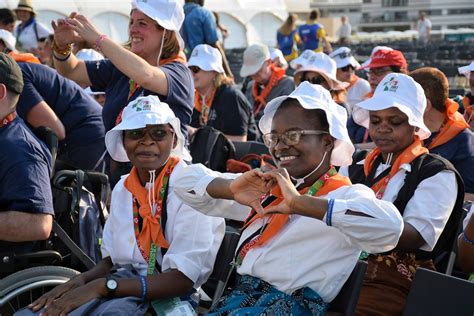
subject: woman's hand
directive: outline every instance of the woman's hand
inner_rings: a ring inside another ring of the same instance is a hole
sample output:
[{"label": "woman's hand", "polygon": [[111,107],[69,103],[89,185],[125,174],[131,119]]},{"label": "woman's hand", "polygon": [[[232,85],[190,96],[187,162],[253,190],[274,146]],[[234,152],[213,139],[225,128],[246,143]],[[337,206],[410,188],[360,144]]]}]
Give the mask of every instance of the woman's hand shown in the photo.
[{"label": "woman's hand", "polygon": [[75,288],[66,292],[61,297],[54,300],[45,306],[40,315],[43,316],[47,316],[66,315],[77,308],[83,305],[91,300],[95,298],[101,298],[106,293],[102,293],[105,289],[105,279],[101,278],[90,282],[80,287]]},{"label": "woman's hand", "polygon": [[229,188],[233,195],[235,201],[239,202],[240,204],[247,205],[251,207],[259,213],[263,211],[260,201],[261,197],[269,192],[273,184],[271,179],[267,180],[263,178],[263,173],[260,169],[255,169],[250,171],[246,172],[231,182]]},{"label": "woman's hand", "polygon": [[98,29],[91,23],[89,19],[82,15],[78,14],[73,17],[65,20],[70,26],[81,38],[92,46],[94,46],[101,35]]},{"label": "woman's hand", "polygon": [[54,32],[54,40],[60,48],[64,47],[67,45],[77,41],[82,41],[82,39],[79,35],[67,21],[74,18],[77,14],[74,12],[70,14],[69,19],[59,19],[51,22]]},{"label": "woman's hand", "polygon": [[263,214],[271,214],[276,213],[291,214],[295,212],[292,209],[293,200],[301,195],[296,189],[291,180],[287,170],[283,168],[284,169],[277,169],[264,173],[262,177],[266,180],[276,184],[279,188],[283,197],[284,201],[281,203],[267,207],[263,212]]},{"label": "woman's hand", "polygon": [[57,286],[50,291],[44,294],[33,302],[27,306],[35,312],[42,308],[51,304],[55,300],[61,297],[66,293],[72,290],[80,287],[84,285],[84,281],[81,275],[78,275],[67,282],[63,284]]}]

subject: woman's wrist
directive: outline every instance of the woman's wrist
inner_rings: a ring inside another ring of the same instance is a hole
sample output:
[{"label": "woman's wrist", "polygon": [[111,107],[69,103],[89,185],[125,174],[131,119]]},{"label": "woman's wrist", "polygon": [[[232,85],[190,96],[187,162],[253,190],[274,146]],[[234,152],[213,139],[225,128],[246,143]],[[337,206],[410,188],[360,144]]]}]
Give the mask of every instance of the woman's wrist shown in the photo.
[{"label": "woman's wrist", "polygon": [[72,44],[70,43],[63,46],[64,45],[60,45],[55,41],[57,40],[53,40],[51,48],[56,56],[59,56],[59,58],[63,57],[63,58],[71,54],[72,50]]}]

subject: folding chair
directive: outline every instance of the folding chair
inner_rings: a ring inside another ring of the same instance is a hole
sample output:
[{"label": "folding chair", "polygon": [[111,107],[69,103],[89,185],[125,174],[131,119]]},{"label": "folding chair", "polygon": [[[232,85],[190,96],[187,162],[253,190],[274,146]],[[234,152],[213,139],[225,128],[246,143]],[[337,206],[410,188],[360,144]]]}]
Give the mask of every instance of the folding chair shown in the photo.
[{"label": "folding chair", "polygon": [[419,316],[428,315],[432,316],[443,315],[472,316],[474,313],[474,283],[437,272],[422,268],[418,268],[416,272],[407,300],[404,311],[404,316]]},{"label": "folding chair", "polygon": [[350,316],[355,314],[355,312],[363,282],[364,277],[367,269],[367,263],[363,261],[359,260],[351,274],[339,293],[333,301],[329,304],[328,313],[334,313],[341,314],[346,316]]}]

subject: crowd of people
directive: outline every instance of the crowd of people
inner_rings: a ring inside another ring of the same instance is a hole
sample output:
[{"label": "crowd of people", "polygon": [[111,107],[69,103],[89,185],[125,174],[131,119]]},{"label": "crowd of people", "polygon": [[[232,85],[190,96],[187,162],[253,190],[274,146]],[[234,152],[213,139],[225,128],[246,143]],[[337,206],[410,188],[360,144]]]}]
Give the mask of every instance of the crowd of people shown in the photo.
[{"label": "crowd of people", "polygon": [[[410,71],[403,51],[376,45],[369,59],[360,64],[351,52],[348,19],[343,17],[338,43],[330,44],[316,10],[298,27],[296,14],[291,14],[277,33],[278,48],[255,43],[245,49],[239,75],[247,80],[241,88],[233,78],[218,31],[230,35],[201,1],[155,0],[132,0],[128,42],[123,46],[102,33],[86,16],[73,12],[66,18],[52,21],[52,34],[38,22],[31,0],[21,0],[15,10],[0,9],[0,224],[0,252],[26,253],[35,249],[36,242],[50,237],[54,213],[50,180],[53,171],[52,155],[34,133],[37,128],[48,127],[59,137],[58,159],[65,168],[104,171],[113,189],[101,246],[103,258],[97,265],[38,298],[17,315],[100,315],[105,314],[142,315],[150,308],[161,314],[165,298],[183,302],[182,308],[194,307],[192,297],[210,276],[225,232],[225,219],[241,223],[241,233],[233,263],[236,274],[235,283],[209,312],[213,315],[324,315],[360,259],[368,262],[356,315],[401,315],[417,268],[436,269],[434,258],[449,245],[461,220],[464,230],[458,237],[459,266],[468,273],[474,272],[474,209],[469,202],[474,200],[474,140],[472,115],[474,100],[474,62],[458,69],[468,79],[470,91],[454,100],[449,97],[449,82],[443,71],[429,66]],[[267,147],[276,169],[260,168],[240,174],[218,172],[193,162],[188,147],[199,129],[209,126],[218,130],[232,142],[258,141]],[[464,215],[463,206],[472,209]],[[367,80],[356,74],[366,73]],[[431,29],[425,19],[424,29]]]}]

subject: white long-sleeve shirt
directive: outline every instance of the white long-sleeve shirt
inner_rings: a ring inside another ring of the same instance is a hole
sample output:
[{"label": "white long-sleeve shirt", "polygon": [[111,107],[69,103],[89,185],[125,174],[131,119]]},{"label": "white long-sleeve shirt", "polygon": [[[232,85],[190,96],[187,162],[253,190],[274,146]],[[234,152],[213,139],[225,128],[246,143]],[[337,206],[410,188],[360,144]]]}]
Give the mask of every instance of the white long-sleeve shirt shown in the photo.
[{"label": "white long-sleeve shirt", "polygon": [[[170,177],[167,202],[167,219],[164,235],[170,245],[163,259],[160,249],[157,253],[157,260],[163,271],[170,269],[177,269],[194,282],[196,288],[203,284],[212,272],[216,256],[225,232],[225,224],[223,219],[215,218],[204,215],[181,202],[175,195],[176,176],[179,171],[186,168],[186,164],[181,160],[175,167]],[[138,248],[134,231],[132,203],[132,195],[124,186],[124,182],[127,176],[123,176],[112,191],[111,210],[104,228],[102,250],[103,257],[110,256],[114,264],[132,264],[142,275],[146,275],[147,265]]]},{"label": "white long-sleeve shirt", "polygon": [[[392,203],[377,200],[373,192],[363,185],[343,186],[324,197],[335,199],[332,218],[332,226],[327,226],[325,221],[298,215],[291,215],[287,224],[275,237],[263,246],[251,249],[244,258],[242,264],[237,270],[238,274],[257,277],[268,282],[281,291],[288,293],[307,286],[318,292],[325,302],[329,302],[336,296],[354,268],[361,250],[377,253],[391,250],[397,244],[403,228],[402,218]],[[249,214],[250,208],[231,200],[215,199],[209,196],[206,190],[209,183],[216,177],[235,178],[235,174],[223,174],[212,171],[200,165],[193,165],[180,172],[175,188],[176,195],[190,206],[208,215],[230,218],[243,221]],[[255,221],[244,230],[240,239],[239,245],[263,226],[263,219]],[[345,214],[348,209],[366,214],[368,217]]]},{"label": "white long-sleeve shirt", "polygon": [[[412,198],[408,202],[405,208],[403,216],[404,221],[414,227],[421,235],[425,241],[424,245],[419,248],[428,252],[433,250],[447,222],[456,201],[458,186],[454,172],[446,170],[426,179],[419,183]],[[411,164],[402,164],[398,172],[390,179],[383,195],[382,199],[386,201],[394,202],[405,181],[406,173],[411,171]],[[374,177],[376,177],[390,166],[383,164],[379,164]],[[338,171],[343,175],[348,175],[348,167],[343,167]],[[363,165],[365,160],[356,163]]]}]

